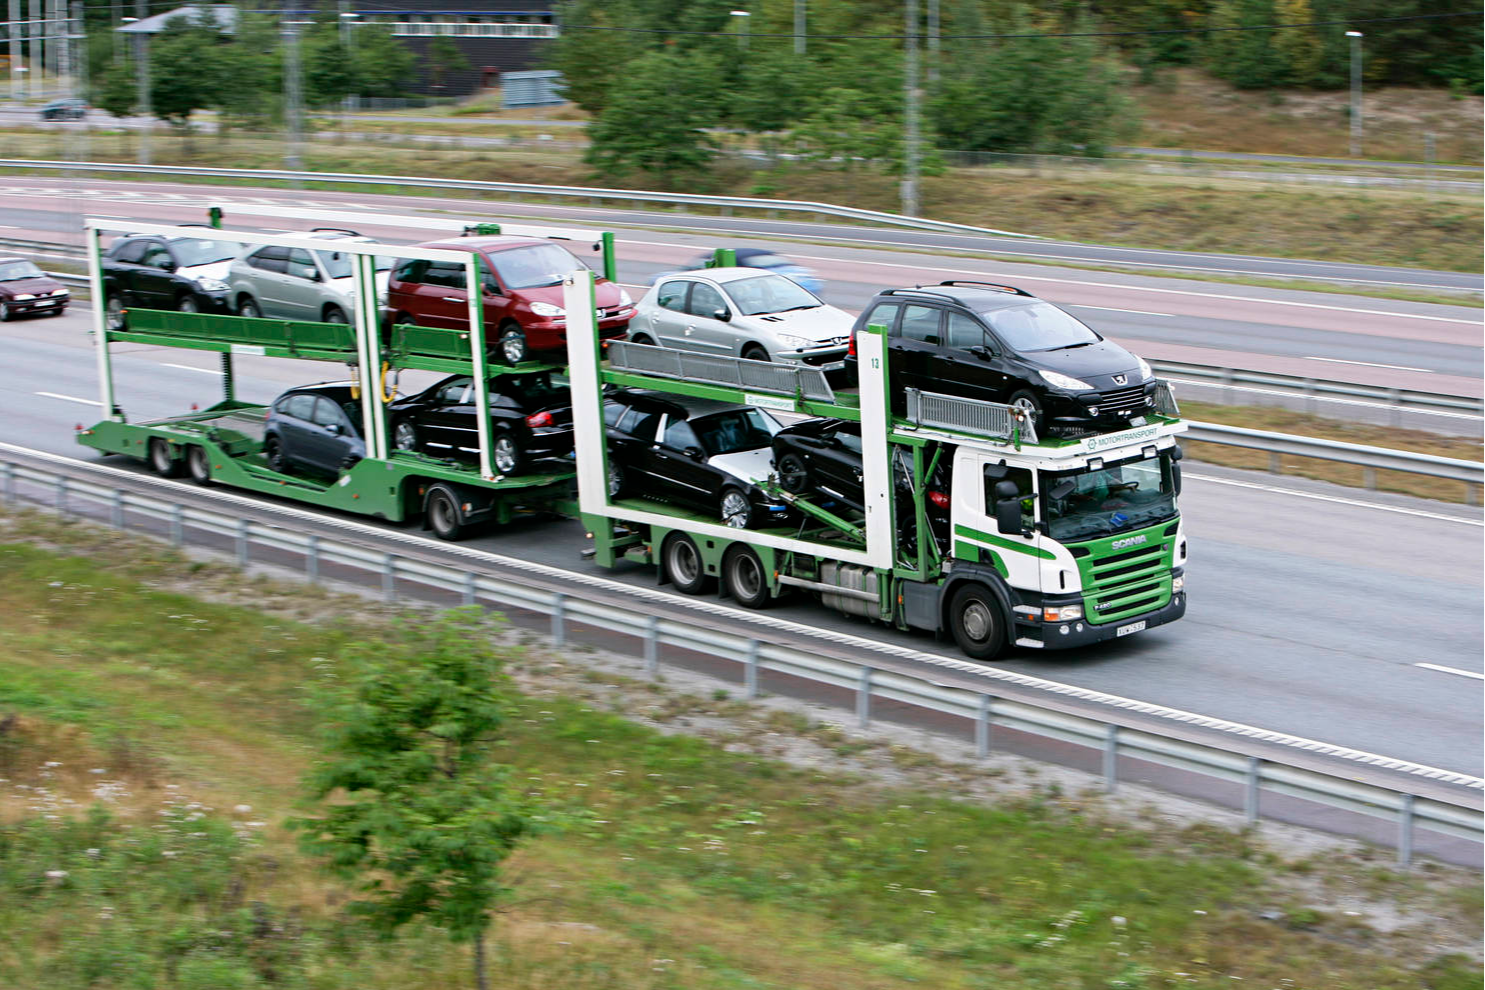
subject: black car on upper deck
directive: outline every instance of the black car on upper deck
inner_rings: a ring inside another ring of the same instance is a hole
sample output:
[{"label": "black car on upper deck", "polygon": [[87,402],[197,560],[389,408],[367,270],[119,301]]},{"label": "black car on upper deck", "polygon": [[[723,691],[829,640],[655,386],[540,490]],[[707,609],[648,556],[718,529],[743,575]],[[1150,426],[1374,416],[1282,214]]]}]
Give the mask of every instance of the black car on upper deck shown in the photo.
[{"label": "black car on upper deck", "polygon": [[[877,295],[856,320],[853,336],[874,323],[887,326],[894,411],[901,412],[906,388],[1008,404],[1032,414],[1040,432],[1052,433],[1124,428],[1134,419],[1155,410],[1157,382],[1148,364],[1058,307],[1018,288],[982,282],[946,281],[936,285],[884,290]],[[847,373],[856,381],[855,354],[847,356]]]},{"label": "black car on upper deck", "polygon": [[231,313],[227,273],[231,262],[242,250],[237,243],[186,232],[187,227],[179,236],[124,235],[115,239],[104,254],[101,262],[108,328],[121,330],[125,324],[125,310],[130,307],[188,312]]}]

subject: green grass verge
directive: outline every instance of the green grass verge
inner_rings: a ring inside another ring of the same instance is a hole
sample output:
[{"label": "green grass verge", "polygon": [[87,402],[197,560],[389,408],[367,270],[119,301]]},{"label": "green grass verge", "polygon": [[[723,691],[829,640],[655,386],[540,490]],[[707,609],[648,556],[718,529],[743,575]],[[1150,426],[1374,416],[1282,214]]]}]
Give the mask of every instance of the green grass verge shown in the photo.
[{"label": "green grass verge", "polygon": [[[1480,925],[1476,877],[1439,869],[1400,876],[1366,853],[1291,861],[1260,848],[1249,835],[1204,826],[1132,825],[1105,817],[1096,801],[1046,788],[969,800],[948,789],[885,788],[824,765],[808,769],[636,724],[570,685],[560,691],[536,678],[562,661],[511,646],[509,664],[532,692],[520,698],[501,760],[520,768],[532,792],[569,811],[570,826],[524,849],[510,865],[514,896],[496,926],[493,984],[513,988],[1058,988],[1287,986],[1370,989],[1479,986],[1478,964],[1438,948],[1441,931],[1460,930],[1467,946]],[[391,941],[375,942],[344,912],[348,891],[324,879],[279,827],[296,800],[296,780],[313,757],[314,716],[301,691],[320,659],[386,621],[381,607],[186,561],[149,544],[41,515],[5,513],[0,526],[0,868],[0,985],[56,987],[418,987],[462,985],[468,959],[434,931],[413,927]],[[1362,875],[1375,895],[1431,918],[1420,930],[1382,933],[1314,898]],[[720,698],[684,701],[649,692],[660,717],[748,712]],[[748,734],[804,732],[844,745],[830,733],[778,715],[760,719]],[[934,760],[896,753],[899,768]]]}]

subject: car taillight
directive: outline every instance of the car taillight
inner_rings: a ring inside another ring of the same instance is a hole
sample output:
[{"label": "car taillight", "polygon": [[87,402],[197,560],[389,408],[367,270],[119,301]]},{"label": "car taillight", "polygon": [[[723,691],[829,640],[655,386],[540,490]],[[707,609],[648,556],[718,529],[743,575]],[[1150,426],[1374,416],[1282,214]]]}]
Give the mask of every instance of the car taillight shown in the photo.
[{"label": "car taillight", "polygon": [[928,492],[928,499],[936,506],[942,509],[948,509],[950,504],[950,498],[946,493],[934,490]]},{"label": "car taillight", "polygon": [[553,424],[553,418],[549,411],[542,411],[525,418],[529,427],[545,427]]},{"label": "car taillight", "polygon": [[854,330],[852,330],[849,337],[847,355],[853,357],[857,356],[856,345],[856,335]]}]

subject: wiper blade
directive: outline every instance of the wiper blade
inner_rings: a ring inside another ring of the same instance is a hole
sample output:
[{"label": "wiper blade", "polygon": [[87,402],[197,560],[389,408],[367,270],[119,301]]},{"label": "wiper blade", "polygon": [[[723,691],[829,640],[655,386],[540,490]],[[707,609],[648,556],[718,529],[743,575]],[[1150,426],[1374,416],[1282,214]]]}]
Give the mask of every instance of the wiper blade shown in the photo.
[{"label": "wiper blade", "polygon": [[1097,342],[1089,341],[1086,341],[1077,343],[1065,345],[1060,349],[1072,349],[1087,346],[1091,346]]}]

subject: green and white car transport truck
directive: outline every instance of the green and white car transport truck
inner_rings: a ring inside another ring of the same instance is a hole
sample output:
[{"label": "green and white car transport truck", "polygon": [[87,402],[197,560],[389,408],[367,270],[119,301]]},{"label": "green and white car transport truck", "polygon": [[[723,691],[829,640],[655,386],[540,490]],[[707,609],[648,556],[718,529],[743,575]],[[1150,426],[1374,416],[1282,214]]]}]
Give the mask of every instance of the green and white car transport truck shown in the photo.
[{"label": "green and white car transport truck", "polygon": [[[537,370],[532,364],[507,368],[488,361],[481,307],[472,301],[468,331],[397,326],[385,343],[378,326],[373,257],[379,254],[464,264],[469,285],[481,284],[477,255],[361,242],[336,244],[356,257],[357,312],[351,326],[131,309],[126,329],[108,330],[99,309],[94,325],[105,419],[79,435],[81,444],[143,459],[164,475],[185,469],[199,483],[215,482],[392,521],[422,518],[439,537],[453,539],[480,522],[514,523],[527,511],[579,516],[593,543],[573,548],[607,567],[632,559],[656,565],[661,580],[696,593],[714,577],[739,605],[760,609],[790,591],[816,594],[826,606],[902,628],[948,635],[972,658],[988,660],[1010,647],[1060,649],[1127,636],[1183,616],[1186,542],[1178,509],[1181,423],[1167,387],[1162,389],[1156,411],[1124,430],[1067,440],[1038,440],[1032,424],[1010,407],[913,390],[901,418],[890,413],[888,354],[880,327],[858,335],[859,392],[836,393],[818,369],[702,355],[622,342],[601,346],[596,334],[592,272],[574,272],[566,278],[567,338],[576,450],[572,465],[514,477],[498,476],[491,466],[487,381],[497,374]],[[781,416],[822,416],[860,423],[864,504],[859,510],[789,494],[771,476],[752,479],[792,508],[789,526],[736,530],[718,519],[645,497],[610,495],[603,391],[611,386],[758,406]],[[233,354],[293,357],[348,365],[362,386],[361,423],[367,454],[329,481],[270,469],[262,451],[263,408],[235,400],[230,362]],[[224,400],[210,409],[146,423],[129,423],[114,402],[108,346],[119,341],[218,351],[223,355]],[[414,369],[472,375],[480,414],[479,464],[463,464],[391,447],[385,413],[388,375]],[[296,247],[323,246],[291,235],[221,231],[222,240]],[[89,254],[97,301],[99,233],[117,223],[88,220]],[[929,502],[930,483],[940,499],[947,478],[948,511]],[[176,228],[130,226],[131,232],[172,233]]]}]

